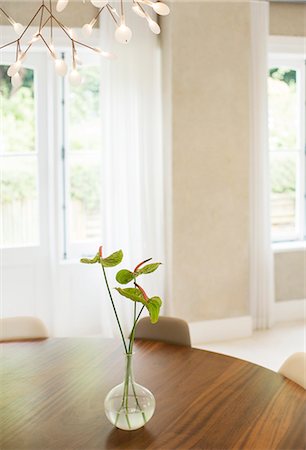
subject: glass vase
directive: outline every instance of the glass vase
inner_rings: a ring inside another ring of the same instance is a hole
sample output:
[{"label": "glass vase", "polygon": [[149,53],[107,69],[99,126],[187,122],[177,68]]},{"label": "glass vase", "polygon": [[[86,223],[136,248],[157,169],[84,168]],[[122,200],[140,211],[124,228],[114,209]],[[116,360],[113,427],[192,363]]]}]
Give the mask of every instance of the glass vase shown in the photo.
[{"label": "glass vase", "polygon": [[108,419],[115,427],[124,430],[132,431],[142,427],[150,420],[153,415],[155,408],[155,399],[152,393],[147,389],[134,381],[132,364],[133,354],[128,352],[125,356],[125,374],[123,382],[112,389],[106,396],[104,404],[105,412]]}]

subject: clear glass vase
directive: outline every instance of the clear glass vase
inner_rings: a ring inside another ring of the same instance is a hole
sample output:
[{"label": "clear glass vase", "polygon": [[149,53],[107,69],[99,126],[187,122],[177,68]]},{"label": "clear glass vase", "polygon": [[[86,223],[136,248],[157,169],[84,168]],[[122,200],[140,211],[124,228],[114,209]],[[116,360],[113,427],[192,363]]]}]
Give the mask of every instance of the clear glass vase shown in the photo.
[{"label": "clear glass vase", "polygon": [[104,404],[105,412],[108,419],[113,425],[120,429],[131,431],[142,427],[150,420],[153,415],[155,408],[155,399],[152,393],[147,389],[134,381],[132,364],[133,354],[128,352],[125,356],[126,360],[124,382],[114,387],[106,396]]}]

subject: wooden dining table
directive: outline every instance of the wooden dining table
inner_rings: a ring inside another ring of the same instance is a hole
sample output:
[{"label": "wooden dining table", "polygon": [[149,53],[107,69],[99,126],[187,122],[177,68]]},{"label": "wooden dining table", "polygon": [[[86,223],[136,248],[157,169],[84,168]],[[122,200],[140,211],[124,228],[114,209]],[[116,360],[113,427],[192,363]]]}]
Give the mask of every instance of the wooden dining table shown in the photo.
[{"label": "wooden dining table", "polygon": [[302,450],[306,448],[305,429],[305,390],[279,374],[255,364],[220,354],[192,348],[150,341],[139,341],[135,342],[134,371],[136,381],[150,389],[156,398],[156,408],[154,416],[144,427],[135,431],[123,431],[113,427],[108,421],[104,412],[104,398],[111,388],[122,381],[124,370],[124,358],[122,346],[119,341],[100,338],[56,338],[38,341],[1,344],[0,407],[0,450],[56,450],[153,449],[160,450],[215,449]]}]

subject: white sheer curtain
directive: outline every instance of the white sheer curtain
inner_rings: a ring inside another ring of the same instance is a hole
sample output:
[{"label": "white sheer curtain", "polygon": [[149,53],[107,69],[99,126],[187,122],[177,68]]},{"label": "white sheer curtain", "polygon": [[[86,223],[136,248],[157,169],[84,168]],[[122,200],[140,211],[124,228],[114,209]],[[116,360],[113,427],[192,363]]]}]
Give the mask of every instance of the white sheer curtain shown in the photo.
[{"label": "white sheer curtain", "polygon": [[[148,28],[146,21],[127,11],[126,22],[133,31],[133,37],[128,45],[115,44],[114,35],[115,28],[110,16],[100,22],[101,38],[101,48],[117,54],[116,60],[102,62],[102,101],[103,167],[103,178],[101,182],[103,201],[103,215],[104,219],[103,238],[105,256],[122,247],[124,254],[124,263],[120,266],[132,270],[139,261],[152,257],[156,261],[163,262],[165,257],[164,244],[163,158],[161,132],[160,50],[158,39]],[[157,295],[164,296],[164,270],[162,266],[158,271],[151,275],[143,276],[141,281],[149,296]],[[115,294],[117,307],[125,332],[131,327],[133,303]],[[109,335],[117,334],[116,325],[109,302],[103,302],[102,323],[103,333]],[[117,268],[107,270],[111,277],[117,272]]]},{"label": "white sheer curtain", "polygon": [[269,201],[269,167],[267,105],[267,80],[268,68],[267,61],[268,55],[267,44],[269,32],[269,3],[265,1],[251,1],[251,28],[252,50],[251,73],[251,121],[252,137],[250,159],[250,221],[251,225],[250,232],[250,294],[251,312],[255,329],[269,328],[273,321],[274,283],[273,256],[271,247]]}]

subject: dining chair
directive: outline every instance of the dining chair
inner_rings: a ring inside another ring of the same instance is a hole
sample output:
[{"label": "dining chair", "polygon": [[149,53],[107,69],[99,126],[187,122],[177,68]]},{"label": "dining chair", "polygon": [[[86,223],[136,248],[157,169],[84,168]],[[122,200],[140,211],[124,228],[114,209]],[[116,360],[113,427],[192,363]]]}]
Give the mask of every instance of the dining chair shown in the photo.
[{"label": "dining chair", "polygon": [[40,339],[44,339],[49,337],[47,328],[44,324],[39,318],[28,316],[20,316],[18,317],[9,317],[0,319],[0,342],[15,341],[25,340]]},{"label": "dining chair", "polygon": [[306,389],[306,352],[297,352],[288,357],[282,365],[278,371],[287,378],[293,381],[301,386]]},{"label": "dining chair", "polygon": [[136,326],[135,337],[137,339],[146,339],[187,346],[191,347],[191,343],[190,336],[189,327],[186,321],[177,318],[160,316],[157,323],[152,324],[149,317],[146,317],[140,320]]}]

